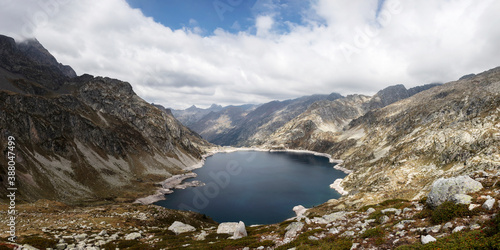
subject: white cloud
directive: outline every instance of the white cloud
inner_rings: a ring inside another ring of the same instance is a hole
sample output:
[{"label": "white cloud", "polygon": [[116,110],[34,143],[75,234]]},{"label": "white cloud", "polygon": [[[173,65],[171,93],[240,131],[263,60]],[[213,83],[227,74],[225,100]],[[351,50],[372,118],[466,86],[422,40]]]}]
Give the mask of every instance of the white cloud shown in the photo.
[{"label": "white cloud", "polygon": [[256,18],[256,23],[255,25],[257,29],[257,36],[264,36],[268,35],[274,23],[274,21],[272,17],[270,16],[260,16]]},{"label": "white cloud", "polygon": [[[113,77],[130,82],[139,95],[149,101],[177,108],[187,107],[192,105],[207,106],[212,103],[231,104],[265,102],[275,99],[291,98],[308,94],[338,92],[343,94],[358,93],[370,94],[389,85],[402,83],[409,87],[426,83],[450,81],[468,73],[476,73],[498,66],[500,31],[496,26],[500,21],[500,2],[491,0],[476,1],[470,0],[436,0],[423,2],[415,0],[386,0],[380,14],[376,16],[377,0],[346,0],[340,1],[318,0],[307,13],[305,25],[291,25],[289,32],[280,34],[274,27],[279,20],[273,9],[258,16],[255,24],[256,36],[248,32],[232,33],[217,29],[212,35],[202,36],[199,27],[172,30],[143,15],[140,11],[131,9],[124,0],[89,1],[45,0],[17,0],[2,3],[0,10],[0,33],[21,39],[32,34],[63,63],[71,65],[79,74],[87,73]],[[263,6],[274,1],[261,1]],[[193,20],[190,25],[198,26]]]}]

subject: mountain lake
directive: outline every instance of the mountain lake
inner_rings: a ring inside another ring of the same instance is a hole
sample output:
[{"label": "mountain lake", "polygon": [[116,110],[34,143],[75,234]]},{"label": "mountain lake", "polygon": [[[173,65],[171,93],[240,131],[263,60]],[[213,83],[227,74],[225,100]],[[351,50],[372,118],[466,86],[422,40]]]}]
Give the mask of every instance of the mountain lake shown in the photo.
[{"label": "mountain lake", "polygon": [[189,187],[182,190],[176,189],[173,194],[166,195],[166,199],[155,203],[166,208],[195,211],[206,215],[218,222],[235,222],[242,221],[247,225],[277,223],[295,216],[293,206],[300,205],[308,208],[342,196],[338,192],[328,186],[336,180],[347,176],[344,172],[334,169],[334,163],[330,163],[328,158],[305,153],[285,152],[238,151],[229,153],[218,153],[207,158],[203,167],[193,171],[199,176],[185,181],[199,180],[207,185],[196,187]]}]

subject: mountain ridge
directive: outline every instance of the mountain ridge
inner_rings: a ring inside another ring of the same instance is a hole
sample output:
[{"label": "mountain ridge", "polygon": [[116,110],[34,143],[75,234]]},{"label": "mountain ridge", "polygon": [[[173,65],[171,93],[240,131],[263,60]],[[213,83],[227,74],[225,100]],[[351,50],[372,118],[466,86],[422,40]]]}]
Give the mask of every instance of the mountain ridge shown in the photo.
[{"label": "mountain ridge", "polygon": [[[130,200],[153,193],[156,188],[157,183],[174,174],[183,173],[185,169],[200,162],[205,148],[211,145],[202,139],[197,134],[186,128],[171,115],[151,105],[135,94],[130,84],[116,79],[86,75],[71,77],[61,70],[59,63],[47,63],[45,59],[50,61],[52,57],[36,55],[43,49],[26,53],[11,38],[0,36],[0,102],[0,130],[1,146],[6,149],[7,137],[14,136],[16,140],[16,173],[19,199],[23,201],[35,201],[42,198],[74,203],[94,201],[113,201]],[[2,189],[0,192],[5,200],[7,183],[6,163],[2,161],[0,173]]]}]

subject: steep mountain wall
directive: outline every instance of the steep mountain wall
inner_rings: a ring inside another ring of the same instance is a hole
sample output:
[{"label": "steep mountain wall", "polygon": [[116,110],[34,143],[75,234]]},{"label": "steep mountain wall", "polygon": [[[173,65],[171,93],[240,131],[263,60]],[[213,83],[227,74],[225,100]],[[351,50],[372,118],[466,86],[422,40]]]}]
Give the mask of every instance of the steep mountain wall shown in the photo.
[{"label": "steep mountain wall", "polygon": [[[34,201],[41,198],[57,200],[73,203],[107,200],[131,200],[140,196],[154,192],[156,183],[174,174],[180,173],[200,160],[205,147],[210,145],[196,134],[182,125],[171,115],[149,104],[136,95],[129,83],[107,78],[85,75],[78,77],[71,77],[56,64],[48,64],[38,57],[32,58],[33,51],[26,48],[26,44],[19,46],[9,37],[0,37],[0,83],[0,146],[7,158],[7,137],[15,136],[16,172],[19,200]],[[0,171],[2,200],[7,189],[7,162],[2,160]]]}]

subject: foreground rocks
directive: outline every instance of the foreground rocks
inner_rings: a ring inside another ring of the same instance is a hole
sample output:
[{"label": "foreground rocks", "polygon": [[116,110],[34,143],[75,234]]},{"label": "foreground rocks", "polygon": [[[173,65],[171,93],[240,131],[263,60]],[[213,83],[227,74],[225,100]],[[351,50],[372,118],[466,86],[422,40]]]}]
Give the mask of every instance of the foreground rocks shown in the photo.
[{"label": "foreground rocks", "polygon": [[[74,207],[51,201],[41,201],[31,204],[19,205],[19,215],[17,219],[17,244],[30,249],[28,245],[36,246],[42,242],[54,249],[123,249],[126,244],[137,249],[204,249],[208,245],[215,249],[287,249],[300,246],[308,248],[321,248],[328,249],[339,244],[354,249],[393,249],[403,245],[421,246],[423,244],[434,244],[450,237],[477,231],[486,231],[492,217],[497,215],[500,209],[497,201],[500,197],[500,176],[494,172],[487,176],[474,174],[472,179],[480,182],[483,188],[476,192],[467,193],[471,197],[469,205],[459,205],[471,213],[436,221],[435,209],[431,210],[426,201],[391,200],[353,210],[343,199],[328,202],[319,206],[307,209],[297,206],[294,210],[299,211],[300,215],[278,224],[246,227],[243,222],[216,223],[202,215],[189,212],[171,210],[152,205],[126,204],[86,207]],[[0,218],[6,221],[6,206],[0,209]],[[452,197],[446,192],[442,192],[443,196]],[[4,231],[0,237],[7,237]]]},{"label": "foreground rocks", "polygon": [[433,183],[432,188],[428,196],[427,203],[430,206],[434,208],[440,205],[446,201],[453,201],[457,203],[469,204],[471,197],[465,194],[476,192],[482,189],[483,187],[481,183],[472,179],[468,176],[459,176],[457,177],[447,179],[443,178],[439,179]]}]

